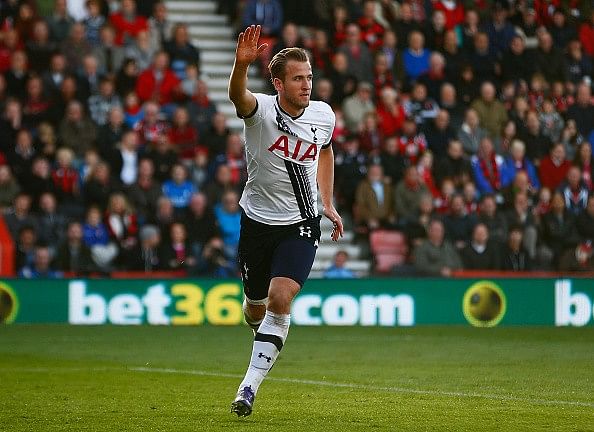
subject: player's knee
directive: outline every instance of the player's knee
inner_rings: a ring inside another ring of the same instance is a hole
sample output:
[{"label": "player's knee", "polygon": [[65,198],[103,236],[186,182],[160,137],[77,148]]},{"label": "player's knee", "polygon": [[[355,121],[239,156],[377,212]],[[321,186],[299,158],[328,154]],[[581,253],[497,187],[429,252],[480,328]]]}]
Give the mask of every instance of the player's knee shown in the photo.
[{"label": "player's knee", "polygon": [[299,290],[300,288],[299,284],[293,280],[282,278],[282,280],[273,281],[269,291],[269,302],[268,309],[274,312],[283,314],[290,313],[290,308],[292,300]]}]

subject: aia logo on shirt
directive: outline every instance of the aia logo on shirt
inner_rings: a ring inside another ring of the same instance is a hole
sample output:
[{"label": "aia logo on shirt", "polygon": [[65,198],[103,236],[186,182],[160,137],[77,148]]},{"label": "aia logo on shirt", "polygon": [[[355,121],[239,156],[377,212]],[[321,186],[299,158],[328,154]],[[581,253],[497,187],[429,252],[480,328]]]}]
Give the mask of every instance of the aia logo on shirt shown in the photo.
[{"label": "aia logo on shirt", "polygon": [[316,161],[318,153],[317,145],[313,144],[305,143],[298,139],[292,143],[286,135],[280,135],[277,139],[268,149],[270,151],[286,159],[292,159],[301,162],[309,160]]}]

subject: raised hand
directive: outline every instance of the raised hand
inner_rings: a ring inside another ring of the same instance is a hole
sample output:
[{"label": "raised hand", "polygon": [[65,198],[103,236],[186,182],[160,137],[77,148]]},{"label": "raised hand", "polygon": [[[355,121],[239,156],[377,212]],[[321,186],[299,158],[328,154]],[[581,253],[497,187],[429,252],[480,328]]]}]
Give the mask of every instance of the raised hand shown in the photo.
[{"label": "raised hand", "polygon": [[268,44],[258,45],[261,29],[261,25],[251,25],[243,32],[239,33],[237,45],[235,61],[237,65],[248,65],[256,60],[261,53],[268,47]]}]

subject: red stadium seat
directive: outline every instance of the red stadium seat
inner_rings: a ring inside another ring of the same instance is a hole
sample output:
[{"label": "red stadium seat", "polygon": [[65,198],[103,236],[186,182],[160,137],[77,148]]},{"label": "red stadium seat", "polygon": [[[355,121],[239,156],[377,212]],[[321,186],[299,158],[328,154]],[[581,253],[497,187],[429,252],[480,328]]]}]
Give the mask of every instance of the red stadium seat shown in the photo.
[{"label": "red stadium seat", "polygon": [[374,270],[378,273],[389,273],[394,266],[402,265],[406,262],[408,251],[408,246],[405,235],[401,232],[385,230],[377,230],[370,233],[370,247],[374,260]]}]

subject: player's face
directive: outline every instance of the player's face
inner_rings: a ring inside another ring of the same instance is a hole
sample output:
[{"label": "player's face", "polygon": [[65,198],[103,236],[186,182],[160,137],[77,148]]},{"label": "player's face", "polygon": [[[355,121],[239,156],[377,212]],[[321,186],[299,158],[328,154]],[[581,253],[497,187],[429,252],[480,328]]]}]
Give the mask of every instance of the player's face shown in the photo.
[{"label": "player's face", "polygon": [[301,62],[290,60],[286,63],[285,72],[285,78],[283,81],[279,80],[275,80],[276,88],[279,94],[284,109],[291,114],[298,115],[305,108],[309,105],[312,87],[312,70],[309,62]]}]

